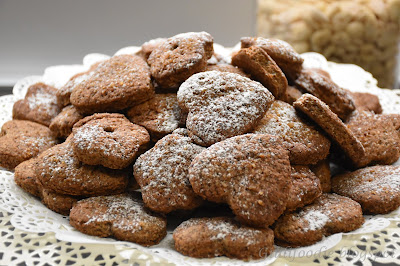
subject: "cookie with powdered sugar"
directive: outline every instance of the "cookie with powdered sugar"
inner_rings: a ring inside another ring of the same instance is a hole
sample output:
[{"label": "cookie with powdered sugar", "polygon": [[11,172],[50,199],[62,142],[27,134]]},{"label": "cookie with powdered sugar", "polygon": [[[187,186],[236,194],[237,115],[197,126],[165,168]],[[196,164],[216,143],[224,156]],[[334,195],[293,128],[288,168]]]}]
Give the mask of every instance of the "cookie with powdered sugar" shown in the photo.
[{"label": "cookie with powdered sugar", "polygon": [[100,165],[114,169],[122,169],[129,166],[135,159],[139,155],[147,149],[150,137],[146,129],[141,126],[131,123],[124,115],[120,114],[101,113],[86,117],[75,124],[73,128],[73,134],[71,140],[76,157],[82,162],[91,165]]},{"label": "cookie with powdered sugar", "polygon": [[53,118],[56,117],[61,110],[57,103],[57,99],[56,95],[57,89],[49,85],[39,82],[41,83],[36,83],[30,86],[28,89],[24,99],[16,101],[14,104],[12,112],[13,119],[22,120],[27,120],[35,122],[47,126],[49,126]]},{"label": "cookie with powdered sugar", "polygon": [[7,122],[2,126],[0,136],[0,166],[11,170],[21,163],[34,157],[45,150],[57,144],[58,141],[50,129],[43,125],[34,122],[22,120],[12,120]]},{"label": "cookie with powdered sugar", "polygon": [[289,153],[284,147],[281,140],[275,136],[264,134],[247,134],[226,139],[211,146],[195,157],[189,169],[189,179],[194,192],[206,200],[221,203],[227,203],[240,221],[253,226],[265,228],[272,224],[285,210],[288,200],[288,195],[291,185]]},{"label": "cookie with powdered sugar", "polygon": [[65,107],[64,107],[61,111],[52,121],[49,127],[56,136],[62,138],[67,138],[72,132],[73,125],[84,117],[79,113],[73,105],[69,105]]},{"label": "cookie with powdered sugar", "polygon": [[396,210],[400,205],[400,167],[388,165],[387,166],[380,165],[368,167],[336,176],[332,180],[332,188],[333,192],[349,197],[361,204],[362,208],[365,213],[378,214],[384,214]]},{"label": "cookie with powdered sugar", "polygon": [[134,176],[141,189],[143,200],[147,207],[157,212],[167,213],[177,210],[188,210],[196,208],[202,203],[202,199],[194,193],[188,178],[188,171],[191,163],[195,156],[202,152],[205,148],[192,143],[192,139],[188,137],[186,129],[180,129],[172,134],[166,136],[157,142],[154,147],[143,154],[136,160],[134,167]]},{"label": "cookie with powdered sugar", "polygon": [[214,217],[212,218],[193,218],[184,222],[175,229],[173,235],[175,249],[179,252],[185,255],[197,258],[209,258],[221,256],[225,256],[248,261],[248,260],[264,258],[273,252],[274,237],[272,229],[266,228],[259,229],[243,225],[231,218],[225,217]]},{"label": "cookie with powdered sugar", "polygon": [[167,232],[166,227],[167,223],[166,218],[160,216],[149,211],[145,208],[143,203],[138,195],[126,194],[121,194],[117,195],[93,197],[79,201],[75,204],[70,213],[70,224],[79,231],[86,234],[101,237],[114,237],[119,240],[133,242],[145,246],[150,246],[159,243],[165,236]]},{"label": "cookie with powdered sugar", "polygon": [[270,92],[259,83],[237,74],[225,72],[212,71],[198,73],[192,76],[181,85],[178,92],[178,102],[183,111],[188,113],[186,124],[189,134],[200,145],[208,146],[233,136],[240,135],[249,132],[263,116],[273,101],[274,98]]},{"label": "cookie with powdered sugar", "polygon": [[311,245],[321,240],[324,236],[328,236],[336,233],[353,231],[361,227],[364,222],[361,206],[355,201],[349,198],[335,194],[331,194],[325,193],[311,204],[295,212],[286,214],[280,217],[274,226],[275,243],[282,246],[297,247]]},{"label": "cookie with powdered sugar", "polygon": [[147,61],[148,58],[152,52],[167,40],[166,38],[157,38],[148,41],[142,44],[140,51],[137,54],[141,55]]}]

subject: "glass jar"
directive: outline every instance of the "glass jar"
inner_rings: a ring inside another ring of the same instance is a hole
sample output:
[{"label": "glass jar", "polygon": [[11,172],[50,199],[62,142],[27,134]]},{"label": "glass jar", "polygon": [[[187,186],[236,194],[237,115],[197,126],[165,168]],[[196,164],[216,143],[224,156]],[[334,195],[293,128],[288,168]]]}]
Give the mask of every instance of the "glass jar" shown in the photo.
[{"label": "glass jar", "polygon": [[349,63],[356,64],[373,74],[378,81],[379,86],[385,88],[395,88],[398,78],[398,73],[400,29],[400,0],[288,0],[258,0],[258,8],[257,31],[258,36],[283,39],[288,42],[300,53],[311,51],[323,54],[328,60],[343,63]]}]

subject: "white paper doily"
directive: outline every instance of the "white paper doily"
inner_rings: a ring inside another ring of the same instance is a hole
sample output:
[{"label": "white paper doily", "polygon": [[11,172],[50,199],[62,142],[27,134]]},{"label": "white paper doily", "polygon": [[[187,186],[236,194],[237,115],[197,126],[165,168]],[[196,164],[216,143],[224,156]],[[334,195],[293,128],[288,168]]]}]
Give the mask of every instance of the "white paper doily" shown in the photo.
[{"label": "white paper doily", "polygon": [[[361,229],[345,234],[336,234],[326,238],[312,246],[295,249],[288,249],[277,247],[275,252],[264,260],[252,261],[248,263],[223,257],[210,259],[196,259],[187,257],[180,254],[173,249],[172,230],[169,230],[167,237],[158,245],[148,248],[132,243],[118,241],[108,238],[98,238],[82,234],[70,226],[67,218],[53,212],[42,205],[40,201],[26,193],[16,186],[13,179],[13,173],[5,170],[0,170],[0,208],[12,214],[11,221],[13,226],[24,231],[37,233],[54,232],[57,239],[71,242],[89,244],[113,244],[117,246],[131,247],[147,254],[164,258],[178,265],[242,265],[246,264],[257,265],[266,265],[272,263],[277,257],[302,257],[320,253],[330,249],[340,242],[343,235],[359,235],[382,230],[387,227],[391,221],[400,221],[400,211],[398,210],[386,215],[370,216],[365,216],[366,222]],[[400,113],[400,91],[390,91],[377,88],[377,82],[371,75],[355,65],[346,65],[327,62],[323,56],[315,53],[303,54],[306,67],[319,67],[329,72],[335,82],[341,86],[352,91],[368,92],[378,95],[385,113]],[[23,98],[28,86],[40,80],[50,82],[58,87],[76,73],[86,70],[91,64],[109,58],[106,54],[90,54],[85,57],[82,65],[66,66],[58,66],[47,68],[43,77],[34,76],[25,78],[16,84],[13,91],[14,95],[0,97],[0,125],[11,119],[12,104],[15,100]],[[133,48],[123,49],[119,53],[131,52]]]}]

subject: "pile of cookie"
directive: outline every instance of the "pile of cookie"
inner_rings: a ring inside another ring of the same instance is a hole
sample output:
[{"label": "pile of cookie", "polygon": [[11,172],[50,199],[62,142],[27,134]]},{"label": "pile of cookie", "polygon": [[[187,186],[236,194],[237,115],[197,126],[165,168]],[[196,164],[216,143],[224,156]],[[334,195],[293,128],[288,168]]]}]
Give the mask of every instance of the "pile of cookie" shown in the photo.
[{"label": "pile of cookie", "polygon": [[[75,75],[60,89],[41,82],[30,86],[25,98],[16,102],[13,108],[13,119],[3,125],[0,140],[0,165],[11,170],[15,168],[15,181],[22,189],[39,198],[51,210],[69,216],[70,224],[83,233],[101,237],[113,237],[147,246],[159,243],[167,234],[167,220],[182,221],[173,234],[175,247],[180,253],[194,257],[226,256],[246,260],[263,258],[272,252],[275,244],[292,247],[310,245],[331,234],[355,230],[364,223],[363,214],[389,213],[400,206],[400,167],[392,166],[400,157],[400,114],[383,114],[377,96],[366,93],[352,93],[336,85],[324,70],[303,68],[303,59],[286,43],[280,40],[248,37],[241,40],[241,48],[231,51],[213,43],[213,38],[206,32],[192,32],[146,42],[136,54],[120,54],[95,64],[86,72]],[[332,161],[345,167],[344,173],[331,178],[330,165]]]}]

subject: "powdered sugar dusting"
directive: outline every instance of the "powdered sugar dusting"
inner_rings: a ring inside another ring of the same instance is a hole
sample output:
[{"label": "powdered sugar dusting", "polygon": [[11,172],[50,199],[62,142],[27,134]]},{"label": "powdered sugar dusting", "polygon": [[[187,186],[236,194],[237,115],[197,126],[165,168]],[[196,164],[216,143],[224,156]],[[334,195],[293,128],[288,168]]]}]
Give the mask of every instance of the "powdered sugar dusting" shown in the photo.
[{"label": "powdered sugar dusting", "polygon": [[304,231],[306,232],[312,230],[310,231],[315,231],[320,229],[324,227],[325,225],[330,219],[324,212],[317,210],[312,210],[314,211],[309,211],[302,214],[303,213],[299,214],[303,216],[301,217],[307,221],[308,221],[308,227],[303,228]]},{"label": "powdered sugar dusting", "polygon": [[27,97],[28,104],[30,109],[33,110],[37,109],[39,111],[46,112],[49,116],[54,117],[58,114],[59,110],[59,108],[57,105],[57,99],[56,95],[50,93],[44,90],[39,88],[35,93]]}]

